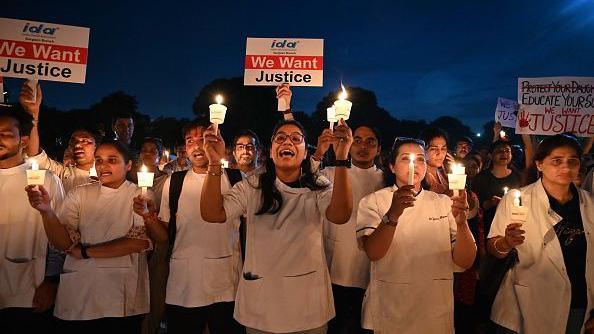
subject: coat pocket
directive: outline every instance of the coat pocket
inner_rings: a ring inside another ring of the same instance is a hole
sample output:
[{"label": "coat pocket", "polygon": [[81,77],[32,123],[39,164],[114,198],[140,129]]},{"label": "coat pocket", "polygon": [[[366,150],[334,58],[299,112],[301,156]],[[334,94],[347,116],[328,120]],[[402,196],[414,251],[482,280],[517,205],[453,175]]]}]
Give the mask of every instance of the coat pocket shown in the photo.
[{"label": "coat pocket", "polygon": [[4,292],[8,292],[12,295],[19,294],[35,288],[35,277],[34,277],[36,261],[35,259],[23,262],[14,262],[4,258],[2,272],[2,278],[0,281],[0,289]]},{"label": "coat pocket", "polygon": [[204,270],[203,281],[203,288],[210,294],[216,294],[221,293],[230,289],[234,289],[235,283],[235,275],[233,265],[233,256],[231,255],[215,258],[203,258],[203,265]]}]

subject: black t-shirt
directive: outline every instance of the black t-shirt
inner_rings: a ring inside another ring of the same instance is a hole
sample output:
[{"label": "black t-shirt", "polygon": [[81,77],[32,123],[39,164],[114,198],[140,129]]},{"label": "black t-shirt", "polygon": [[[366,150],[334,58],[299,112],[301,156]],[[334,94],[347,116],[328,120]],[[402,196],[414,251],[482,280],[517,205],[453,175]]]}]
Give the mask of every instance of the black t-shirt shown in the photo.
[{"label": "black t-shirt", "polygon": [[587,308],[587,288],[585,274],[587,242],[585,237],[579,202],[579,196],[576,188],[572,184],[571,189],[574,197],[568,202],[564,204],[560,204],[557,200],[547,194],[551,209],[555,211],[558,215],[562,217],[561,221],[555,225],[555,231],[559,240],[561,247],[568,276],[571,283],[571,308]]},{"label": "black t-shirt", "polygon": [[500,178],[495,177],[490,170],[484,170],[475,177],[472,184],[472,189],[478,196],[481,208],[484,210],[483,219],[485,234],[487,236],[497,208],[496,206],[489,209],[483,208],[483,203],[494,196],[502,197],[504,193],[504,187],[508,187],[510,189],[519,188],[520,184],[520,176],[517,172],[513,171],[506,177]]}]

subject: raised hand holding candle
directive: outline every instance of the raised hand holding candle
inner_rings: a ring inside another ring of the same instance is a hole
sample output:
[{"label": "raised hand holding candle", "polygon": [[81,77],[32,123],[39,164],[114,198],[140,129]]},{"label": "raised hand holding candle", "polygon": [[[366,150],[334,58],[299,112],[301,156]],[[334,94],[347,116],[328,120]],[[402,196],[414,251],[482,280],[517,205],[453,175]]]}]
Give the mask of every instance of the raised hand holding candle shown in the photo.
[{"label": "raised hand holding candle", "polygon": [[210,116],[210,121],[213,125],[214,123],[215,132],[218,133],[218,125],[224,123],[227,108],[226,106],[222,104],[223,99],[221,95],[217,95],[215,99],[216,103],[217,104],[212,104],[209,106]]},{"label": "raised hand holding candle", "polygon": [[229,161],[225,159],[221,159],[220,162],[222,166],[222,168],[229,168]]},{"label": "raised hand holding candle", "polygon": [[339,99],[334,102],[334,106],[337,120],[343,119],[345,121],[349,119],[351,110],[352,104],[350,101],[346,100],[347,96],[347,93],[345,87],[341,84],[342,91],[339,95],[338,98]]},{"label": "raised hand holding candle", "polygon": [[409,185],[413,185],[414,183],[414,166],[415,168],[414,162],[416,157],[414,153],[413,155],[412,152],[409,156],[409,162],[408,177],[407,184]]},{"label": "raised hand holding candle", "polygon": [[164,152],[166,159],[167,162],[169,162],[170,156],[170,152],[167,150],[164,151]]},{"label": "raised hand holding candle", "polygon": [[37,161],[33,159],[31,159],[31,169],[27,169],[26,171],[27,179],[27,184],[30,185],[43,185],[45,180],[45,176],[46,170],[40,170]]},{"label": "raised hand holding candle", "polygon": [[333,130],[334,122],[337,122],[336,115],[336,111],[334,106],[327,108],[327,120],[329,123],[329,128],[332,132]]},{"label": "raised hand holding candle", "polygon": [[137,173],[138,182],[138,186],[141,187],[141,195],[146,196],[148,188],[153,186],[154,174],[154,173],[148,171],[147,167],[144,164],[141,168],[141,171]]},{"label": "raised hand holding candle", "polygon": [[452,174],[448,174],[449,189],[454,191],[453,192],[454,197],[459,195],[458,191],[464,189],[465,189],[466,181],[465,167],[460,164],[452,164],[451,173]]},{"label": "raised hand holding candle", "polygon": [[503,139],[505,139],[506,135],[506,132],[502,130],[501,130],[499,134],[500,134],[500,138]]}]

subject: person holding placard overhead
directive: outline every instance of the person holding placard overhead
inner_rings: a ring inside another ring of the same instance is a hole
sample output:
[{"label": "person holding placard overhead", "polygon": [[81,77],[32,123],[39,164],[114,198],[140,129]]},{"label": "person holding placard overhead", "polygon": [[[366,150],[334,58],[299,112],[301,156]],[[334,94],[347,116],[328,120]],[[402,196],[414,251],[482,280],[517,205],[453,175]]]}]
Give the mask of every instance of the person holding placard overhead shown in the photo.
[{"label": "person holding placard overhead", "polygon": [[47,205],[55,209],[63,202],[64,192],[60,181],[53,173],[38,169],[36,161],[24,162],[23,151],[27,147],[32,126],[32,117],[26,112],[0,106],[0,332],[12,334],[20,333],[53,332],[53,320],[50,309],[54,302],[57,288],[57,277],[60,273],[64,258],[49,246],[43,227],[42,216],[28,204],[27,197],[23,190],[29,184],[33,184],[37,187],[43,187],[52,199]]},{"label": "person holding placard overhead", "polygon": [[501,284],[492,307],[491,319],[500,326],[499,333],[594,333],[594,266],[594,199],[589,192],[576,188],[572,182],[579,171],[582,150],[576,139],[566,135],[555,135],[544,139],[535,151],[534,160],[541,177],[535,182],[518,190],[510,190],[503,197],[498,207],[489,233],[488,252],[499,258],[506,258],[514,248],[517,252],[518,262],[508,272]]},{"label": "person holding placard overhead", "polygon": [[[101,144],[96,150],[95,159],[99,182],[79,186],[70,192],[60,209],[56,211],[49,204],[52,198],[42,186],[38,192],[30,186],[26,188],[31,206],[41,212],[46,233],[52,245],[68,254],[60,280],[54,315],[59,319],[58,327],[61,333],[99,332],[104,333],[139,333],[143,315],[149,311],[149,287],[147,265],[145,252],[153,246],[148,233],[158,241],[167,239],[154,224],[145,224],[140,216],[133,212],[133,199],[142,192],[136,185],[126,180],[126,174],[131,168],[132,160],[126,148],[121,143],[114,141]],[[146,196],[151,197],[150,191]]]},{"label": "person holding placard overhead", "polygon": [[364,303],[363,323],[365,328],[374,330],[375,334],[408,333],[454,333],[454,322],[453,271],[472,267],[477,249],[467,223],[468,207],[466,192],[462,191],[459,196],[452,198],[422,189],[421,182],[425,176],[427,165],[423,142],[415,139],[396,138],[389,156],[390,174],[385,175],[392,185],[364,197],[360,202],[357,219],[357,235],[371,261],[371,276]]},{"label": "person holding placard overhead", "polygon": [[246,254],[237,294],[234,317],[247,328],[247,333],[326,333],[326,324],[334,315],[331,286],[322,243],[322,226],[323,218],[337,224],[344,224],[349,220],[353,205],[350,182],[345,164],[352,141],[351,131],[343,121],[334,131],[334,145],[337,157],[344,164],[336,168],[333,188],[327,179],[312,173],[307,157],[304,130],[300,123],[291,120],[280,122],[273,131],[270,159],[266,162],[266,171],[259,176],[255,175],[237,184],[226,195],[221,193],[221,167],[218,163],[225,152],[225,144],[222,137],[209,128],[205,135],[205,150],[210,162],[207,178],[202,190],[200,205],[203,220],[214,223],[223,223],[229,219],[245,215],[247,224]]}]

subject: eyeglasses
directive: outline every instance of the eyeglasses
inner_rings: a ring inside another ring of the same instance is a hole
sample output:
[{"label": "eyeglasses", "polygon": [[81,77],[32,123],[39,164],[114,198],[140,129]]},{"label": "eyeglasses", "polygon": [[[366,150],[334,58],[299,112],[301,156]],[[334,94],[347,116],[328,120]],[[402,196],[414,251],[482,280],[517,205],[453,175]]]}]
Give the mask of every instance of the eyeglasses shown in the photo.
[{"label": "eyeglasses", "polygon": [[272,137],[272,141],[278,144],[282,144],[283,143],[288,139],[290,139],[293,144],[300,144],[304,142],[304,135],[298,132],[294,132],[290,134],[287,134],[283,132],[278,132]]},{"label": "eyeglasses", "polygon": [[253,151],[255,150],[255,146],[252,144],[235,144],[235,149],[238,150]]}]

